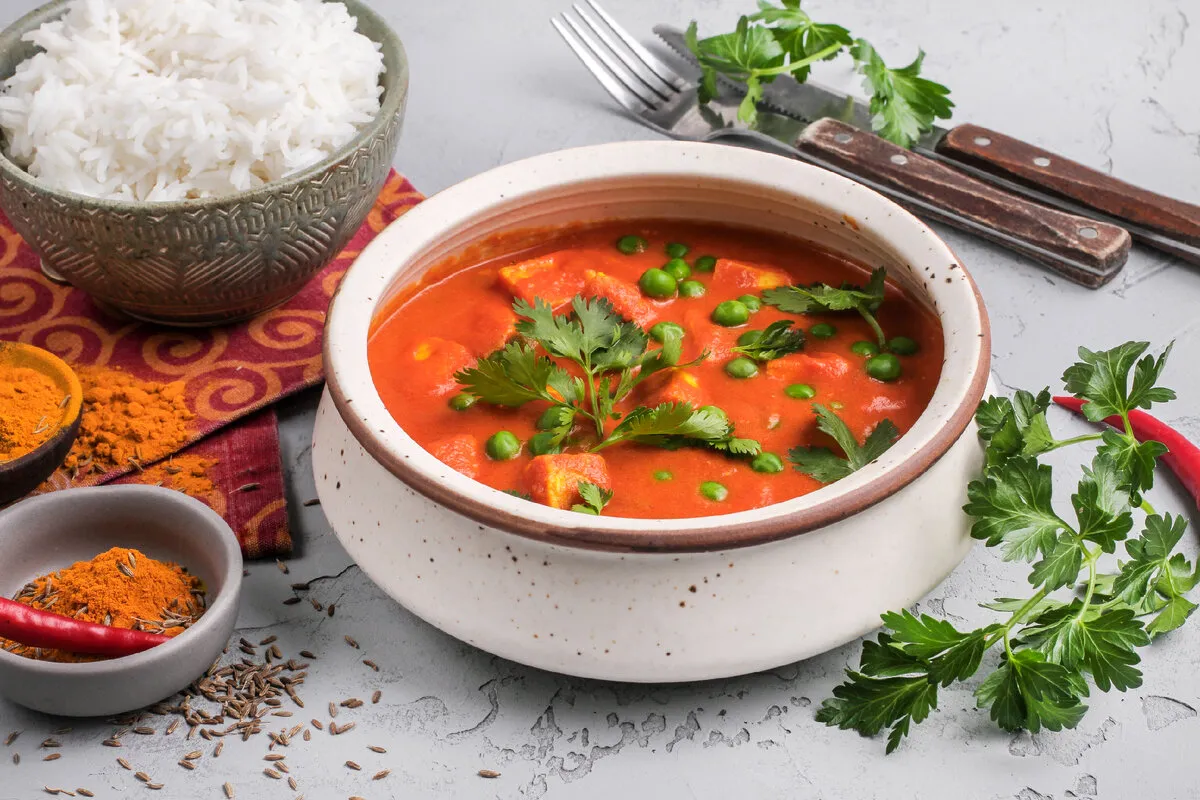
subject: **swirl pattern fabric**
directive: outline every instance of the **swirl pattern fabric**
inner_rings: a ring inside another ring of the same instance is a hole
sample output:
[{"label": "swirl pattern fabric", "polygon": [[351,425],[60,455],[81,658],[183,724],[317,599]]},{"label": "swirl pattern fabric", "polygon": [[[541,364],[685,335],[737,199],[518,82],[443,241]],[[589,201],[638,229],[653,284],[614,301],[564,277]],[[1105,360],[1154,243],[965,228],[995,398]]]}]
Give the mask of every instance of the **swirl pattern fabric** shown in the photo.
[{"label": "swirl pattern fabric", "polygon": [[[164,383],[182,380],[189,410],[195,415],[185,447],[188,453],[218,459],[210,477],[221,491],[206,500],[232,524],[248,556],[282,555],[291,549],[276,424],[270,405],[295,392],[323,381],[321,354],[323,326],[328,305],[339,282],[357,255],[384,227],[423,198],[407,180],[392,171],[364,224],[347,247],[290,301],[245,323],[210,329],[172,329],[130,320],[100,307],[83,291],[51,281],[41,271],[39,259],[0,212],[0,340],[23,341],[52,351],[72,365],[118,368],[142,380]],[[60,471],[48,484],[55,488],[140,480],[132,464],[109,472],[79,477],[73,481]]]}]

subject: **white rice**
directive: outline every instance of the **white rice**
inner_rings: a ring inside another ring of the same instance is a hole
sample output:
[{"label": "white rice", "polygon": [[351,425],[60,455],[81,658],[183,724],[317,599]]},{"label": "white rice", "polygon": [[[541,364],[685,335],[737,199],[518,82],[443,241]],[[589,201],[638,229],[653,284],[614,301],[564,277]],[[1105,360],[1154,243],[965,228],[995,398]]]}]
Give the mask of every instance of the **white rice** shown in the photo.
[{"label": "white rice", "polygon": [[342,3],[313,0],[75,0],[63,18],[47,23],[24,37],[44,50],[21,63],[0,92],[0,123],[12,158],[34,176],[53,187],[85,195],[124,200],[164,201],[217,196],[255,187],[321,161],[348,141],[379,112],[383,63],[379,45],[355,31],[356,22]]}]

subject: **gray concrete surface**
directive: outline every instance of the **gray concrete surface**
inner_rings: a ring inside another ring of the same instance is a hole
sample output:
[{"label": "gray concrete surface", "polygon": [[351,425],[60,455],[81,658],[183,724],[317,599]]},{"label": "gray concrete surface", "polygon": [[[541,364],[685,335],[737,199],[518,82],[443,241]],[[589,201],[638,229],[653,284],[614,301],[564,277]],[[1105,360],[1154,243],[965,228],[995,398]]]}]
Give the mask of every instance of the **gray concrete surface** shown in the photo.
[{"label": "gray concrete surface", "polygon": [[[817,725],[812,715],[859,645],[763,674],[697,685],[631,686],[570,679],[520,667],[459,643],[409,615],[365,580],[338,545],[318,508],[299,507],[313,493],[307,451],[314,398],[305,397],[285,405],[283,431],[299,550],[286,577],[272,563],[251,566],[241,624],[249,640],[274,634],[288,653],[307,647],[316,654],[304,692],[308,715],[327,720],[324,703],[383,689],[382,701],[339,715],[358,727],[338,738],[320,733],[287,749],[299,792],[262,775],[266,740],[232,741],[218,760],[206,755],[192,773],[175,764],[194,745],[174,736],[126,736],[121,751],[99,746],[113,726],[89,721],[60,736],[62,758],[44,764],[38,742],[67,722],[44,718],[0,701],[0,731],[25,730],[13,748],[0,748],[0,798],[34,798],[45,785],[89,788],[100,798],[147,792],[114,758],[123,756],[164,784],[163,798],[218,798],[227,779],[241,798],[563,798],[593,797],[898,799],[1195,798],[1199,793],[1191,766],[1200,729],[1200,625],[1193,624],[1147,650],[1144,687],[1124,693],[1096,694],[1079,729],[1058,734],[1003,734],[973,707],[970,687],[943,692],[940,708],[895,755],[883,757],[883,743]],[[811,11],[866,35],[891,59],[907,58],[918,42],[928,51],[927,72],[952,86],[960,120],[989,125],[1190,202],[1200,202],[1200,108],[1194,85],[1200,70],[1200,4],[1195,0],[1045,0],[1041,2],[814,0]],[[404,38],[412,60],[412,97],[397,166],[428,194],[497,164],[558,148],[648,136],[643,129],[619,115],[554,34],[546,18],[568,7],[566,0],[373,1]],[[946,230],[947,239],[976,276],[989,305],[995,332],[995,377],[1004,386],[1038,387],[1055,381],[1079,344],[1102,348],[1130,338],[1178,342],[1167,380],[1182,396],[1164,415],[1200,439],[1200,274],[1192,268],[1139,247],[1122,276],[1100,292],[1079,289],[986,244]],[[984,618],[976,602],[1019,590],[1024,573],[980,548],[920,605],[920,609],[975,621]],[[611,11],[635,29],[697,17],[709,32],[725,27],[752,3],[724,0],[606,0]],[[289,581],[315,579],[313,596],[339,609],[332,619],[304,605],[283,606]],[[1183,495],[1165,482],[1152,498],[1160,510],[1187,511]],[[35,6],[37,0],[0,0],[0,24]],[[822,69],[822,80],[849,88],[856,83],[842,70]],[[492,781],[476,776],[481,767],[502,773]],[[358,663],[363,656],[380,663],[379,674]],[[349,649],[343,635],[356,636],[363,650]],[[348,758],[362,764],[361,773],[342,766]],[[393,771],[380,782],[370,776],[384,767]]]}]

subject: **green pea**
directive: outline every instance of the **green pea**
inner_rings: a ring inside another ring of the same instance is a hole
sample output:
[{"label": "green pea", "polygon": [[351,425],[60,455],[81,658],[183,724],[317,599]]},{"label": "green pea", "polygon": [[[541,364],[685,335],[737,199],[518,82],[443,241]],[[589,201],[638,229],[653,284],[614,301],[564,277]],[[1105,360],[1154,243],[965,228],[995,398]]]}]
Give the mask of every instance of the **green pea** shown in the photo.
[{"label": "green pea", "polygon": [[900,377],[902,369],[899,359],[891,353],[877,354],[868,359],[865,365],[865,369],[868,375],[877,380],[888,382],[893,381]]},{"label": "green pea", "polygon": [[902,336],[897,336],[889,340],[886,347],[889,351],[898,355],[907,356],[916,354],[920,348],[918,343],[914,340],[908,337]]},{"label": "green pea", "polygon": [[561,452],[561,447],[554,442],[555,434],[551,432],[544,431],[538,433],[531,437],[528,443],[529,451],[533,456],[537,456],[557,453]]},{"label": "green pea", "polygon": [[684,336],[685,330],[682,326],[676,323],[668,321],[664,321],[656,324],[649,329],[649,336],[657,342],[662,343],[674,333],[680,338]]},{"label": "green pea", "polygon": [[751,469],[757,472],[771,474],[783,472],[784,466],[782,459],[776,454],[767,452],[763,452],[754,458],[751,462]]},{"label": "green pea", "polygon": [[687,298],[695,298],[702,297],[706,292],[706,287],[700,281],[694,280],[684,280],[678,286],[679,296]]},{"label": "green pea", "polygon": [[466,393],[453,395],[448,402],[450,408],[456,411],[465,411],[475,404],[477,397]]},{"label": "green pea", "polygon": [[667,470],[656,470],[653,476],[655,480],[662,481],[668,481],[673,479],[673,473]]},{"label": "green pea", "polygon": [[745,305],[750,312],[755,313],[761,309],[762,304],[759,296],[747,294],[739,297],[738,301]]},{"label": "green pea", "polygon": [[487,441],[485,447],[486,453],[491,459],[499,461],[509,460],[517,456],[521,449],[521,442],[512,432],[501,430],[492,435]]},{"label": "green pea", "polygon": [[700,484],[699,491],[701,495],[710,500],[717,502],[724,501],[728,495],[728,491],[726,487],[719,482],[711,481],[705,481]]},{"label": "green pea", "polygon": [[853,353],[862,356],[873,356],[879,353],[878,347],[875,343],[864,340],[860,340],[853,343],[850,348]]},{"label": "green pea", "polygon": [[665,251],[668,256],[673,259],[681,259],[687,255],[689,251],[689,247],[685,244],[676,242],[666,244]]},{"label": "green pea", "polygon": [[652,268],[645,271],[639,280],[639,285],[642,291],[648,296],[661,299],[671,297],[675,294],[677,286],[676,279],[666,271],[656,268]]},{"label": "green pea", "polygon": [[728,422],[728,416],[726,412],[718,406],[712,405],[701,406],[699,410],[708,412],[719,417],[727,422]]},{"label": "green pea", "polygon": [[725,366],[726,373],[735,378],[740,379],[746,379],[754,377],[758,372],[758,366],[753,360],[745,357],[738,357],[728,362]]},{"label": "green pea", "polygon": [[693,268],[698,272],[709,272],[713,270],[717,261],[716,257],[709,255],[704,255],[695,259],[693,263]]},{"label": "green pea", "polygon": [[643,252],[647,249],[648,244],[647,240],[642,237],[634,235],[621,236],[617,241],[616,246],[619,251],[627,255],[631,255]]},{"label": "green pea", "polygon": [[681,258],[673,258],[665,263],[661,269],[671,275],[677,281],[682,281],[691,276],[691,269],[686,262]]},{"label": "green pea", "polygon": [[752,345],[760,339],[763,334],[763,330],[752,329],[745,332],[738,337],[737,342],[737,346],[745,346]]},{"label": "green pea", "polygon": [[833,337],[838,332],[834,325],[827,323],[817,323],[809,328],[809,334],[815,338],[826,339]]},{"label": "green pea", "polygon": [[711,318],[716,324],[727,327],[735,327],[746,323],[751,313],[743,302],[736,300],[729,300],[718,304],[712,313]]},{"label": "green pea", "polygon": [[816,396],[816,390],[809,384],[798,383],[787,386],[784,391],[787,396],[794,399],[810,399]]}]

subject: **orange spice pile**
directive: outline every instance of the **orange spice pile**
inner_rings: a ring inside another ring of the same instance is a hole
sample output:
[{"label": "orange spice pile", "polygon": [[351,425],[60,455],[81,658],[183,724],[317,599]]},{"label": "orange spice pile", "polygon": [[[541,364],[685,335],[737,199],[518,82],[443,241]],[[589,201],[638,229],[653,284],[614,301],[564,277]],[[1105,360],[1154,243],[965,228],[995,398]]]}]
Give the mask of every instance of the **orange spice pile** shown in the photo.
[{"label": "orange spice pile", "polygon": [[31,452],[49,439],[57,430],[67,399],[60,388],[47,376],[33,369],[22,367],[0,361],[0,462],[10,461]]},{"label": "orange spice pile", "polygon": [[191,433],[189,424],[194,418],[185,401],[182,382],[160,383],[143,381],[123,371],[110,368],[84,367],[77,370],[84,389],[82,421],[79,436],[64,464],[72,477],[93,472],[106,473],[118,468],[137,467],[162,459],[186,443]]},{"label": "orange spice pile", "polygon": [[[67,568],[38,578],[24,586],[13,599],[29,606],[85,621],[173,636],[183,631],[202,615],[205,609],[203,586],[200,580],[175,563],[158,561],[135,549],[114,547],[90,560],[78,562]],[[33,648],[0,639],[0,647],[26,657],[59,662],[75,662],[97,660],[96,656],[79,655],[57,650]]]},{"label": "orange spice pile", "polygon": [[215,490],[215,485],[208,475],[208,471],[217,464],[217,460],[194,455],[173,456],[165,461],[145,469],[141,475],[141,482],[150,485],[159,485],[182,492],[192,497],[203,500]]}]

